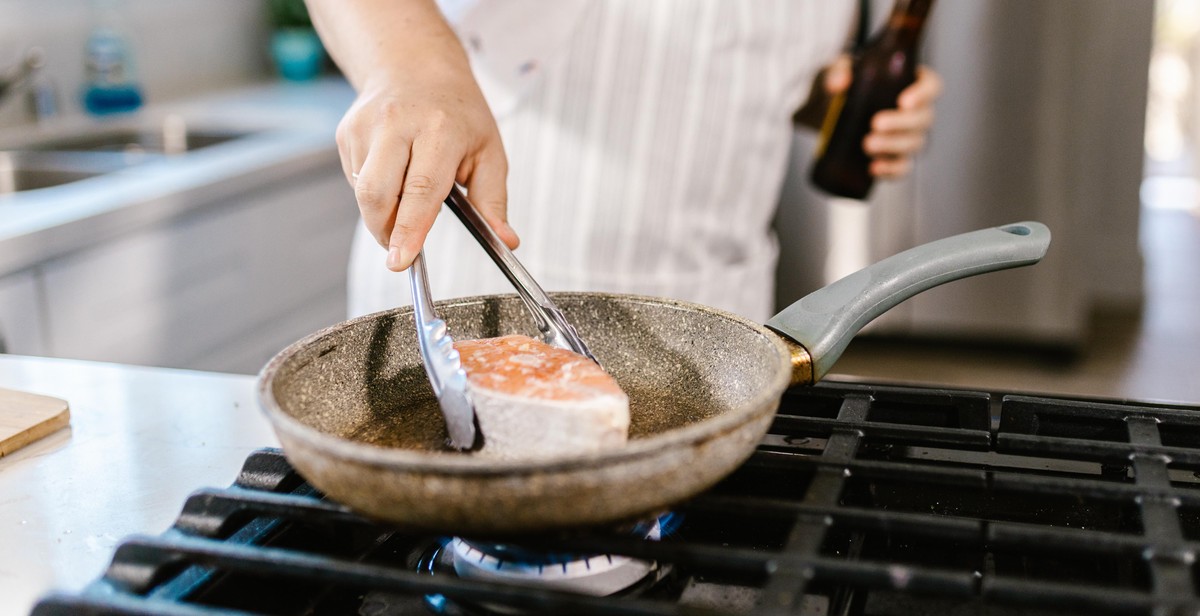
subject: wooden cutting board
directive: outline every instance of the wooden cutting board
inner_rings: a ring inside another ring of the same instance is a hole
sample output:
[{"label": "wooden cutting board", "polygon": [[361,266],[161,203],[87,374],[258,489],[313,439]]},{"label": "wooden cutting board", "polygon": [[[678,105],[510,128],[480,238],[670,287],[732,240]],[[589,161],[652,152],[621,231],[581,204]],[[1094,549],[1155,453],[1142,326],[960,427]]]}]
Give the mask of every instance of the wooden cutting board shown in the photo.
[{"label": "wooden cutting board", "polygon": [[44,437],[68,425],[70,416],[68,403],[61,399],[8,389],[0,388],[0,458],[26,445]]}]

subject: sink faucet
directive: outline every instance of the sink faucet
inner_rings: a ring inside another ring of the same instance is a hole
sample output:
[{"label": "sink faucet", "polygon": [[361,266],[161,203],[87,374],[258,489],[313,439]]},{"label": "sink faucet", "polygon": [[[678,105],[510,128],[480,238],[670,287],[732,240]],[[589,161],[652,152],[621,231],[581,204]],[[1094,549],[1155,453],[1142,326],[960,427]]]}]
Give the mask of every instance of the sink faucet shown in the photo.
[{"label": "sink faucet", "polygon": [[36,74],[44,65],[44,55],[42,49],[38,47],[31,47],[26,52],[23,59],[15,65],[0,73],[0,107],[4,104],[9,96],[21,89],[29,88],[32,96],[31,113],[36,121],[56,113],[56,98],[53,86],[46,82],[36,83]]}]

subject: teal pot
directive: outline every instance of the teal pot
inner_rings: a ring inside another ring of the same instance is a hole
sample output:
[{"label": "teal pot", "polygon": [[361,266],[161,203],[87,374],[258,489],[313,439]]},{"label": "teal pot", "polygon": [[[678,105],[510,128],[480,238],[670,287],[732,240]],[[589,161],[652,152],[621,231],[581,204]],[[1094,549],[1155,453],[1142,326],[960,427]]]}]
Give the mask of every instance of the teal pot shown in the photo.
[{"label": "teal pot", "polygon": [[315,31],[310,28],[281,28],[273,33],[271,40],[271,54],[278,72],[283,78],[292,81],[306,81],[315,78],[321,71],[323,63],[324,49]]}]

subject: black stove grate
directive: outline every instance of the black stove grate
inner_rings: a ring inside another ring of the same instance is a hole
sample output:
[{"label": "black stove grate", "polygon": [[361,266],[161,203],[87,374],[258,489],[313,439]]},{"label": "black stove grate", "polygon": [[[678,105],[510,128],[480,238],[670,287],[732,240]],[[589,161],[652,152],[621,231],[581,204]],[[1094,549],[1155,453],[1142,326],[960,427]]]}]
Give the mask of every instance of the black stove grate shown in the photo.
[{"label": "black stove grate", "polygon": [[585,533],[525,539],[526,547],[585,553],[623,554],[668,565],[663,580],[636,596],[592,597],[419,572],[416,557],[434,538],[364,520],[312,490],[275,449],[254,453],[231,488],[200,490],[188,499],[176,524],[161,536],[126,539],[105,575],[78,595],[50,595],[35,608],[35,614],[359,613],[364,614],[478,613],[482,605],[530,614],[846,614],[878,616],[908,614],[1200,614],[1195,556],[1200,546],[1200,407],[1092,400],[1068,400],[940,390],[829,383],[785,393],[778,417],[752,458],[718,486],[677,509],[685,518],[678,532],[660,542]]}]

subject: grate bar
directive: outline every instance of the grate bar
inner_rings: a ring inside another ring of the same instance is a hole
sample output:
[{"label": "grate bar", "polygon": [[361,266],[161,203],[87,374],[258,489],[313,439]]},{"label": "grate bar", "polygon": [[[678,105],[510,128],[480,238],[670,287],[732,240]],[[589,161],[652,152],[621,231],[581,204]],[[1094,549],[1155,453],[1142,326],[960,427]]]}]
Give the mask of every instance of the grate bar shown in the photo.
[{"label": "grate bar", "polygon": [[633,599],[614,604],[602,598],[537,588],[517,587],[491,582],[425,575],[417,572],[355,562],[330,557],[316,556],[285,549],[260,546],[246,546],[205,539],[179,536],[174,538],[132,536],[123,545],[126,557],[148,560],[173,559],[237,572],[262,573],[306,580],[318,583],[371,588],[415,596],[434,593],[477,603],[491,603],[551,613],[640,615],[699,615],[720,613],[705,609]]},{"label": "grate bar", "polygon": [[748,468],[781,469],[832,468],[836,470],[847,470],[856,477],[879,479],[898,479],[906,481],[960,486],[985,487],[989,484],[987,471],[972,468],[932,467],[909,461],[857,460],[847,461],[814,457],[799,453],[760,449],[755,452],[744,466]]},{"label": "grate bar", "polygon": [[987,451],[991,445],[991,435],[989,431],[925,426],[915,426],[867,421],[844,421],[840,419],[832,419],[779,415],[774,421],[771,432],[792,435],[816,435],[825,436],[836,430],[852,429],[860,431],[868,439],[884,439],[897,444],[942,447],[957,447],[972,450]]},{"label": "grate bar", "polygon": [[1005,395],[1003,399],[1004,417],[1001,426],[1001,431],[1023,431],[1034,434],[1045,417],[1051,416],[1080,418],[1088,422],[1107,419],[1122,421],[1131,416],[1140,416],[1166,422],[1200,427],[1200,418],[1195,407],[1179,405],[1138,402],[1134,401],[1086,400],[1038,397],[1022,395]]},{"label": "grate bar", "polygon": [[1060,527],[1049,528],[1032,524],[1009,522],[988,522],[986,540],[989,546],[1003,550],[1050,554],[1073,554],[1113,556],[1141,558],[1148,547],[1146,541],[1139,536],[1091,530]]},{"label": "grate bar", "polygon": [[1131,502],[1141,497],[1171,499],[1177,500],[1183,505],[1200,507],[1200,491],[1169,487],[1141,486],[1136,484],[1084,479],[1066,479],[1044,476],[1029,476],[1005,472],[995,472],[991,481],[995,488],[1014,492],[1034,494],[1053,494],[1074,493],[1097,499],[1114,501]]},{"label": "grate bar", "polygon": [[[181,536],[171,538],[134,536],[124,543],[119,558],[146,561],[170,561],[248,573],[269,572],[273,575],[304,579],[319,583],[369,587],[412,595],[435,593],[473,602],[494,603],[557,613],[569,608],[572,613],[661,614],[707,614],[713,612],[647,601],[623,601],[623,610],[612,611],[612,605],[599,598],[540,589],[519,588],[481,581],[424,575],[420,573],[270,547],[237,545],[213,540]],[[804,558],[789,554],[768,554],[742,549],[745,557],[757,559],[764,571],[802,571],[813,579],[869,588],[916,591],[951,596],[973,595],[977,581],[973,575],[918,567],[820,557]],[[675,564],[699,565],[696,556],[708,551],[712,556],[722,552],[728,559],[728,551],[715,547],[689,546],[675,552],[679,559]],[[646,546],[655,547],[655,542],[641,542]],[[646,556],[653,556],[656,550],[649,550]]]},{"label": "grate bar", "polygon": [[344,506],[316,498],[309,494],[283,494],[233,487],[225,489],[204,488],[189,496],[175,525],[181,532],[211,537],[223,537],[233,526],[243,524],[249,517],[268,516],[330,524],[375,525]]},{"label": "grate bar", "polygon": [[272,492],[287,492],[304,481],[287,461],[281,449],[277,448],[262,448],[251,453],[247,458],[235,482],[237,486],[249,489]]},{"label": "grate bar", "polygon": [[[855,428],[832,431],[821,457],[823,463],[805,492],[805,503],[820,507],[833,507],[838,504],[850,471],[845,467],[854,457],[862,438],[862,432]],[[770,613],[795,614],[804,608],[803,599],[805,590],[815,573],[806,566],[780,567],[767,583],[759,606]],[[800,515],[789,534],[784,549],[791,561],[803,561],[814,558],[818,555],[832,521],[827,515],[816,521]],[[861,424],[866,418],[873,399],[868,395],[846,395],[838,411],[838,419]]]},{"label": "grate bar", "polygon": [[[1092,585],[1077,585],[1043,582],[1026,578],[1006,577],[991,577],[983,580],[981,591],[984,598],[999,601],[1010,605],[1041,609],[1068,608],[1074,613],[1091,613],[1146,616],[1157,603],[1152,595],[1133,591],[1109,589]],[[1183,606],[1186,600],[1171,601]]]},{"label": "grate bar", "polygon": [[[787,416],[836,416],[845,396],[864,396],[872,399],[871,409],[861,419],[905,425],[953,427],[970,430],[989,430],[992,424],[991,417],[992,396],[986,393],[957,390],[937,390],[861,384],[835,383],[826,381],[811,387],[790,389],[786,394],[779,414]],[[832,407],[835,412],[830,414],[813,413],[812,408]]]},{"label": "grate bar", "polygon": [[[1180,596],[1193,596],[1195,592],[1192,579],[1192,566],[1195,560],[1195,552],[1185,545],[1178,511],[1179,499],[1143,496],[1137,500],[1141,510],[1143,532],[1152,547],[1146,552],[1156,595],[1161,599],[1168,601]],[[1162,455],[1147,455],[1138,453],[1131,456],[1136,485],[1162,491],[1171,487],[1167,466],[1171,459]],[[1130,415],[1125,418],[1130,442],[1137,446],[1160,446],[1159,419],[1142,415]]]},{"label": "grate bar", "polygon": [[212,607],[202,607],[171,601],[154,600],[117,594],[74,596],[61,593],[56,593],[43,598],[31,612],[31,616],[185,616],[253,616],[250,612]]},{"label": "grate bar", "polygon": [[1130,456],[1136,454],[1164,456],[1179,464],[1191,467],[1200,466],[1200,450],[1169,446],[1156,445],[1134,445],[1116,442],[1094,441],[1083,439],[1037,436],[1004,433],[996,435],[996,450],[1000,452],[1021,454],[1047,458],[1078,459],[1118,465],[1127,463]]},{"label": "grate bar", "polygon": [[685,506],[689,510],[735,513],[757,517],[793,518],[802,515],[829,519],[834,526],[889,532],[900,532],[916,536],[928,536],[953,541],[978,543],[982,532],[982,524],[978,520],[929,515],[907,512],[888,511],[848,506],[821,506],[792,501],[762,497],[744,496],[733,497],[709,494],[693,500]]}]

